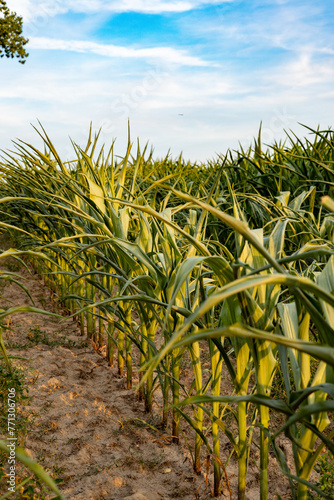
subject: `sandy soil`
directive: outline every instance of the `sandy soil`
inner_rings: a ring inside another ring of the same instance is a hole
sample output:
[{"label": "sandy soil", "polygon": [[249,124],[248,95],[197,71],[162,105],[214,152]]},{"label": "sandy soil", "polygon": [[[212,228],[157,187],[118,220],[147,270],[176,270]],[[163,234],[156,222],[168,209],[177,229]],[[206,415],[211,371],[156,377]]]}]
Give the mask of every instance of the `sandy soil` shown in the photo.
[{"label": "sandy soil", "polygon": [[[60,320],[56,318],[34,314],[16,314],[11,319],[11,331],[6,332],[4,341],[17,347],[9,349],[10,354],[27,358],[14,362],[24,367],[31,378],[29,405],[23,409],[30,417],[25,445],[32,457],[40,462],[52,476],[62,480],[59,487],[68,500],[151,500],[168,499],[203,500],[210,497],[205,481],[205,456],[203,463],[203,473],[200,477],[193,474],[189,451],[183,442],[178,446],[170,442],[168,435],[152,429],[145,425],[144,421],[154,426],[158,416],[158,410],[152,415],[146,415],[134,391],[125,391],[125,382],[90,345],[86,344],[76,324],[70,319]],[[32,295],[36,306],[52,311],[54,307],[49,291],[36,275],[30,275],[22,266],[19,271]],[[276,498],[276,492],[283,498],[291,498],[287,481],[279,475],[276,462],[272,459],[270,470],[270,498]],[[248,500],[258,500],[259,471],[255,465],[258,455],[254,450],[248,476]],[[2,295],[16,305],[32,305],[23,290],[12,284],[4,288]],[[236,461],[233,456],[227,468],[227,472],[233,499],[237,498],[237,470]],[[230,452],[229,444],[222,439],[222,459],[226,459]],[[231,498],[225,484],[221,498]],[[49,339],[48,345],[42,342],[44,337]],[[211,486],[213,482],[210,474],[208,480]]]}]

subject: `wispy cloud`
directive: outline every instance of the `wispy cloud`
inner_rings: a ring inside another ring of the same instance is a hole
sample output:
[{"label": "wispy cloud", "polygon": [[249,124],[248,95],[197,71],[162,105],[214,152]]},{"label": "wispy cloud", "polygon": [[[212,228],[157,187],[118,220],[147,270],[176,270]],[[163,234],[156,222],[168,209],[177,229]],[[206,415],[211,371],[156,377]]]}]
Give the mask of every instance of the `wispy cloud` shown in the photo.
[{"label": "wispy cloud", "polygon": [[[244,53],[249,52],[253,53],[259,50],[265,52],[271,49],[279,49],[290,52],[303,50],[306,46],[317,52],[324,52],[331,53],[334,48],[334,33],[332,19],[327,17],[332,8],[331,2],[324,0],[314,3],[288,0],[284,1],[280,0],[275,2],[260,2],[256,1],[245,4],[243,9],[229,9],[228,11],[221,5],[216,7],[215,16],[207,17],[200,22],[195,22],[196,17],[189,17],[188,23],[192,24],[193,29],[209,39],[218,40],[218,47],[227,48],[230,44]],[[327,3],[329,8],[325,9]]]},{"label": "wispy cloud", "polygon": [[171,13],[180,13],[190,11],[194,9],[226,3],[231,3],[236,0],[68,0],[65,2],[62,0],[8,0],[8,5],[14,10],[24,17],[25,21],[32,21],[39,17],[48,15],[53,16],[66,13],[70,11],[80,13],[98,13],[105,12],[114,13],[135,12],[152,14]]},{"label": "wispy cloud", "polygon": [[53,39],[41,37],[31,37],[29,47],[31,49],[52,50],[68,51],[82,53],[89,53],[114,58],[129,58],[150,59],[159,60],[163,63],[187,66],[210,66],[208,62],[204,61],[199,58],[188,55],[185,50],[179,50],[169,47],[159,47],[135,49],[126,47],[109,44],[101,44],[89,41],[67,40]]},{"label": "wispy cloud", "polygon": [[302,90],[307,91],[304,95],[304,99],[310,91],[316,92],[317,88],[320,95],[320,89],[326,87],[334,86],[334,58],[327,58],[324,60],[320,60],[314,55],[312,50],[308,51],[306,47],[295,59],[279,66],[264,79],[272,84],[275,88],[280,87],[282,90],[288,88],[291,94],[295,92],[299,92],[299,98],[303,97]]}]

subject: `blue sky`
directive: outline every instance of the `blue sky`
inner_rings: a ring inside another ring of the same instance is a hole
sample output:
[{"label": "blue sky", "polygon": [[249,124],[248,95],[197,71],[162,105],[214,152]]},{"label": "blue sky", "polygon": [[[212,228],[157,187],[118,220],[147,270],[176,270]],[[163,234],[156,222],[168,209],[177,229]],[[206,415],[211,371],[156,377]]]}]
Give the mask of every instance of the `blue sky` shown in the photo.
[{"label": "blue sky", "polygon": [[7,0],[8,7],[24,17],[24,35],[29,38],[27,62],[23,66],[15,60],[0,59],[0,149],[12,148],[11,140],[18,138],[40,147],[40,140],[30,124],[37,126],[39,119],[65,159],[72,158],[69,137],[82,146],[85,142],[91,121],[96,131],[102,126],[101,140],[109,144],[116,137],[116,153],[124,155],[129,118],[133,142],[138,137],[142,146],[148,141],[154,147],[155,157],[162,157],[169,151],[176,158],[182,151],[185,159],[206,161],[226,152],[227,148],[247,147],[256,135],[262,120],[263,142],[269,144],[284,137],[284,129],[291,130],[300,136],[309,134],[298,122],[314,128],[333,126],[334,96],[334,0],[243,0],[210,1],[201,0]]}]

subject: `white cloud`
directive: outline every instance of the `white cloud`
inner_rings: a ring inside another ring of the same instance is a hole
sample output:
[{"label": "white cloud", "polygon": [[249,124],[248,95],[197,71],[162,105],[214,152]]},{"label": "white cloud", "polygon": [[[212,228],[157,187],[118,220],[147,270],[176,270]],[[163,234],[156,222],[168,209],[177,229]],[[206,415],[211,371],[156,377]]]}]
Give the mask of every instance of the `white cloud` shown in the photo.
[{"label": "white cloud", "polygon": [[[283,128],[295,128],[297,119],[310,125],[314,125],[303,113],[304,103],[297,102],[289,93],[289,89],[280,90],[269,82],[265,86],[263,75],[259,75],[262,87],[257,86],[259,82],[240,81],[239,75],[223,75],[219,69],[197,68],[195,77],[189,78],[188,69],[153,68],[130,78],[117,75],[110,79],[110,61],[106,59],[95,60],[92,55],[73,64],[44,66],[42,78],[37,74],[33,65],[25,67],[25,79],[14,78],[10,74],[3,76],[0,91],[1,101],[6,104],[0,122],[1,149],[10,147],[9,139],[19,137],[34,145],[39,139],[29,124],[32,120],[36,126],[36,118],[40,119],[64,159],[71,159],[69,136],[82,145],[87,139],[87,131],[91,120],[96,130],[102,125],[102,141],[109,143],[113,137],[117,137],[116,154],[124,154],[126,143],[127,120],[130,119],[132,139],[139,137],[142,145],[148,140],[155,148],[155,156],[164,156],[169,148],[176,157],[182,150],[187,159],[203,161],[217,153],[224,153],[228,147],[237,148],[239,141],[248,146],[253,136],[257,134],[259,123],[263,120],[264,140],[269,142],[280,135]],[[8,115],[20,117],[18,121],[11,121],[4,118]],[[124,59],[124,71],[129,64]]]},{"label": "white cloud", "polygon": [[326,57],[320,60],[314,54],[311,48],[309,51],[305,50],[299,53],[288,62],[277,66],[265,79],[268,82],[273,86],[283,88],[288,88],[291,95],[296,92],[296,98],[302,98],[301,89],[304,89],[304,98],[307,98],[308,93],[324,87],[329,88],[334,85],[334,60],[330,57]]},{"label": "white cloud", "polygon": [[108,44],[101,44],[89,41],[67,40],[54,39],[39,37],[30,37],[29,49],[55,50],[68,51],[82,53],[89,53],[114,58],[129,58],[152,59],[159,60],[163,63],[171,64],[175,64],[187,66],[208,66],[208,63],[196,57],[191,56],[184,50],[179,50],[169,47],[159,47],[136,49]]},{"label": "white cloud", "polygon": [[39,18],[53,17],[58,14],[62,14],[70,11],[80,13],[97,13],[108,12],[112,13],[135,12],[153,14],[186,12],[198,8],[210,5],[216,5],[224,3],[230,3],[236,0],[66,0],[8,0],[8,5],[10,9],[16,12],[23,17],[26,22],[33,22]]}]

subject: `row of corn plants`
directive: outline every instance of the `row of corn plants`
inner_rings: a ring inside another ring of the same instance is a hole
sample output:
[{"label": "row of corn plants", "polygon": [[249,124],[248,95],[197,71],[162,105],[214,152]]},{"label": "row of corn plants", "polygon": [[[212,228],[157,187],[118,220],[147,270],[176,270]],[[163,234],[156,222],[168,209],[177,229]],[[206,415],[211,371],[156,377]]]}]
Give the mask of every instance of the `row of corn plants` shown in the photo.
[{"label": "row of corn plants", "polygon": [[[170,414],[173,442],[179,442],[182,422],[187,422],[194,431],[193,470],[200,474],[204,455],[211,455],[214,471],[213,495],[220,495],[225,476],[226,457],[221,456],[221,436],[225,433],[238,460],[238,498],[246,499],[248,470],[251,448],[256,442],[260,449],[260,499],[269,498],[268,468],[270,448],[274,451],[282,471],[289,479],[293,498],[306,499],[309,489],[322,493],[310,480],[310,475],[323,448],[334,451],[329,415],[333,411],[334,321],[333,201],[327,197],[322,204],[320,198],[331,192],[334,139],[331,131],[313,131],[313,141],[289,137],[290,145],[276,143],[270,150],[262,151],[260,133],[253,148],[224,156],[204,166],[167,158],[155,161],[147,148],[134,154],[130,139],[125,156],[120,159],[114,155],[114,144],[107,152],[103,147],[98,150],[98,136],[90,135],[85,149],[73,144],[76,159],[64,164],[43,128],[40,133],[46,145],[44,153],[22,142],[16,143],[17,154],[6,154],[1,162],[0,211],[2,223],[7,226],[22,252],[34,252],[30,260],[57,296],[59,304],[74,317],[97,350],[106,345],[106,359],[111,366],[116,361],[119,374],[124,375],[129,390],[137,376],[138,393],[148,413],[152,410],[155,390],[160,389],[163,401],[162,426],[167,427]],[[277,437],[283,432],[291,439],[295,467],[290,471],[286,458],[276,443]],[[283,400],[272,397],[274,377],[279,366],[287,396]],[[193,372],[193,383],[188,387],[182,379],[182,359],[189,357]],[[222,373],[228,373],[233,390],[229,395],[221,392]],[[286,419],[280,428],[274,430],[269,422],[273,411]],[[204,355],[210,358],[209,377],[203,365]],[[226,426],[227,413],[235,419],[235,426]]]}]

